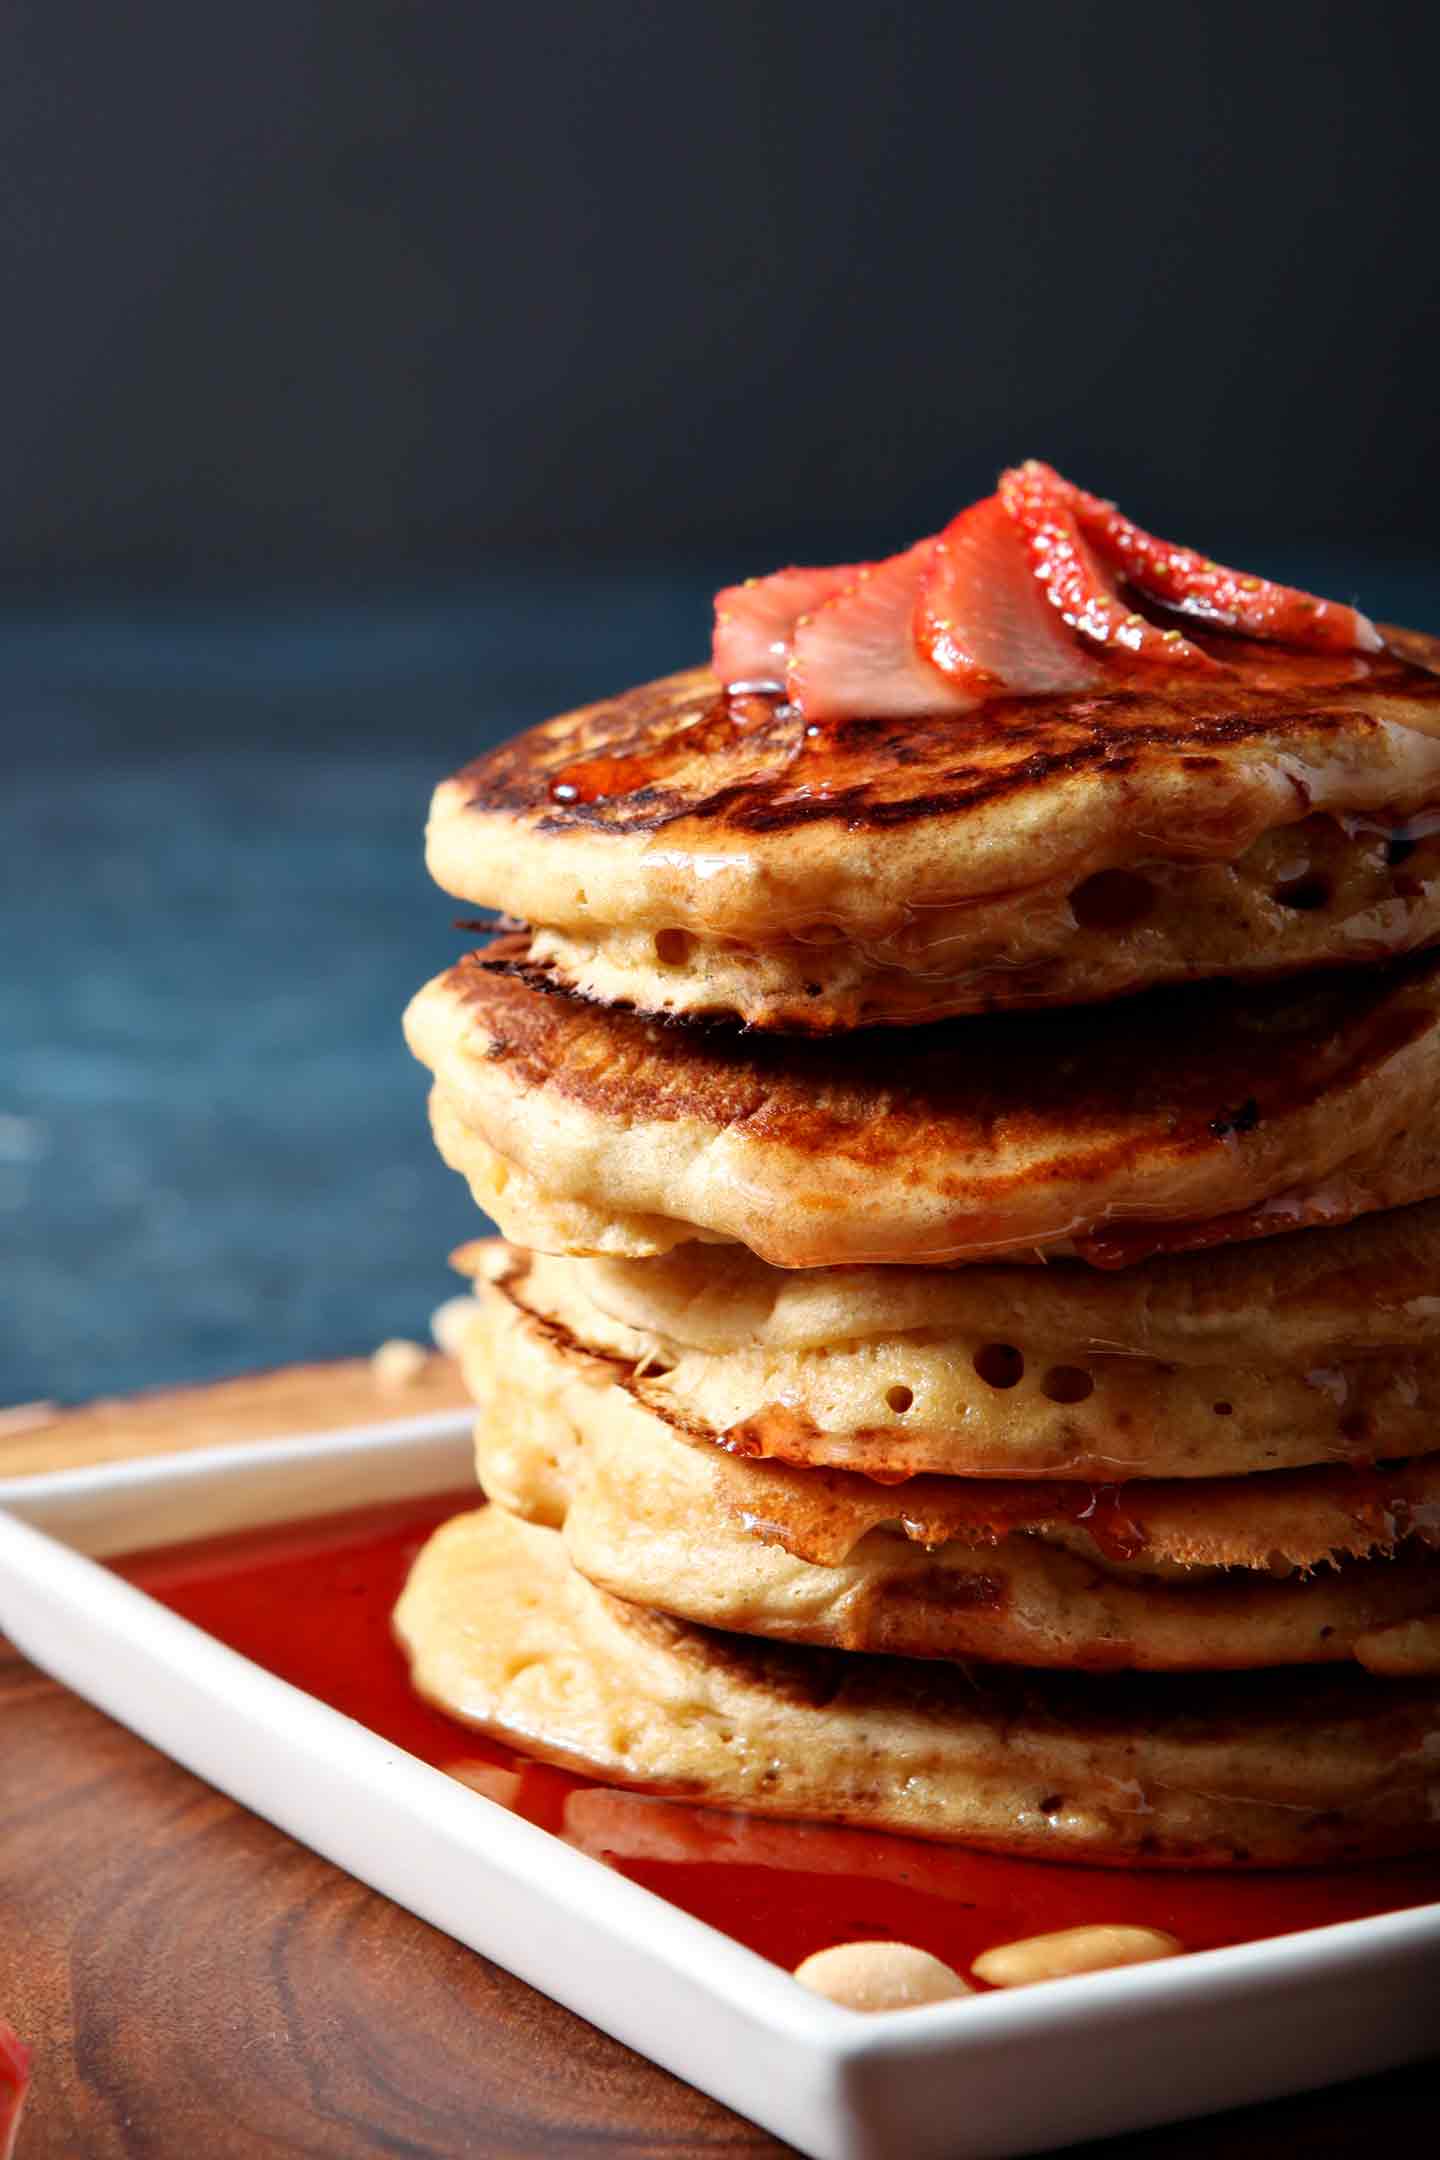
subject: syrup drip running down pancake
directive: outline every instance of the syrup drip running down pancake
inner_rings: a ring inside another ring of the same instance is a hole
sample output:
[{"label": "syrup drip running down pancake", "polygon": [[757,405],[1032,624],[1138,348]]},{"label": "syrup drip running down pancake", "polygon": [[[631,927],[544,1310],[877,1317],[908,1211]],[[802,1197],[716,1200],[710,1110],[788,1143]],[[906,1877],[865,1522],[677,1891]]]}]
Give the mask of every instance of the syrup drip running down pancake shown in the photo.
[{"label": "syrup drip running down pancake", "polygon": [[734,1018],[756,1027],[814,1034],[1011,1007],[1094,1002],[1180,979],[1279,975],[1401,954],[1440,937],[1440,645],[1416,632],[1379,632],[1352,608],[1234,572],[1147,534],[1108,505],[1032,463],[934,537],[883,563],[780,572],[718,595],[713,671],[683,673],[546,723],[470,766],[436,790],[428,835],[428,864],[444,889],[528,924],[528,961],[586,997],[648,1013]]},{"label": "syrup drip running down pancake", "polygon": [[1440,1193],[1440,960],[1422,957],[1382,973],[1356,970],[1262,993],[1216,984],[1093,1010],[955,1021],[908,1036],[905,1056],[877,1032],[818,1044],[651,1023],[537,988],[525,977],[525,940],[511,937],[463,961],[417,994],[406,1017],[409,1043],[437,1077],[432,1112],[441,1151],[512,1240],[540,1249],[645,1257],[697,1238],[743,1244],[777,1267],[952,1262],[1073,1254],[1104,1266],[1345,1220]]},{"label": "syrup drip running down pancake", "polygon": [[1309,1866],[1434,1849],[1440,1842],[1439,1696],[1434,1682],[1375,1684],[1366,1674],[1041,1675],[772,1644],[681,1623],[599,1592],[568,1566],[560,1536],[491,1507],[445,1524],[419,1555],[394,1619],[418,1691],[435,1706],[543,1758],[607,1781],[751,1813],[853,1824],[1046,1860],[1146,1866]]}]

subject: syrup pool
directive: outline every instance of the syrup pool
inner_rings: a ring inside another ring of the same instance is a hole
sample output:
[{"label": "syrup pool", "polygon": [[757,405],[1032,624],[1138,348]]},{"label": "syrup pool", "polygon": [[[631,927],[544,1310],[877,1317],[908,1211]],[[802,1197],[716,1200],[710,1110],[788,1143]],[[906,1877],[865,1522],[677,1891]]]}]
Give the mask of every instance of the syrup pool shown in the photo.
[{"label": "syrup pool", "polygon": [[476,1503],[474,1492],[460,1492],[157,1550],[112,1563],[126,1579],[250,1659],[785,1967],[832,1943],[856,1938],[894,1938],[917,1944],[964,1971],[983,1949],[1026,1934],[1093,1922],[1135,1922],[1172,1931],[1192,1950],[1218,1946],[1440,1900],[1440,1858],[1324,1872],[1233,1874],[1114,1871],[1008,1860],[877,1833],[762,1820],[621,1792],[526,1759],[430,1708],[412,1692],[389,1618],[412,1561],[434,1526]]}]

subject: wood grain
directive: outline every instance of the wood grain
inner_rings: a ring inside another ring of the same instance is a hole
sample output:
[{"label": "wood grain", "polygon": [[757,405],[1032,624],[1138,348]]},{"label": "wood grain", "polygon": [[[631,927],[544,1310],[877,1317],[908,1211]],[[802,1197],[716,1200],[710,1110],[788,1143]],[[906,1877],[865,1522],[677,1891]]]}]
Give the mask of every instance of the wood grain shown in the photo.
[{"label": "wood grain", "polygon": [[[788,2149],[353,1880],[215,1792],[35,1670],[0,1641],[0,2009],[36,2050],[35,2084],[18,2160],[237,2160],[255,2154],[548,2160],[600,2149],[645,2160],[732,2155],[778,2160]],[[43,1467],[349,1422],[376,1394],[365,1364],[314,1367],[65,1414],[26,1438],[45,1447]],[[1129,2160],[1355,2153],[1367,2147],[1427,2150],[1440,2074],[1434,2063],[1352,2087],[1083,2149]],[[438,1359],[425,1408],[464,1398]],[[0,1447],[0,1467],[15,1468],[13,1441]]]},{"label": "wood grain", "polygon": [[72,1410],[37,1404],[0,1413],[0,1478],[100,1463],[376,1422],[464,1407],[470,1399],[451,1359],[431,1352],[414,1378],[398,1386],[381,1384],[368,1358],[275,1369],[200,1386],[97,1401]]},{"label": "wood grain", "polygon": [[132,2155],[236,2156],[274,2151],[322,2155],[564,2155],[598,2141],[638,2154],[782,2154],[785,2149],[480,1958],[392,1905],[239,1808],[37,1673],[12,1652],[0,1652],[0,1822],[0,2005],[35,2050],[35,2081],[18,2160],[115,2160]]}]

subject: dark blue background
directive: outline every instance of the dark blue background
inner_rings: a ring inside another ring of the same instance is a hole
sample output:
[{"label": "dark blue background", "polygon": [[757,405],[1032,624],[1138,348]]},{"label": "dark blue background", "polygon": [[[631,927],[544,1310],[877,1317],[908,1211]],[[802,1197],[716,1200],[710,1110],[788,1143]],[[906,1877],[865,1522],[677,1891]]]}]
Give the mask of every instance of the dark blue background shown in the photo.
[{"label": "dark blue background", "polygon": [[786,534],[817,560],[851,560],[903,545],[991,487],[998,466],[1041,455],[1157,526],[1433,545],[1440,476],[1440,282],[1434,154],[1440,11],[1405,0],[1258,6],[1254,0],[1040,0],[847,6],[832,0],[243,0],[7,0],[0,12],[0,131],[7,197],[0,225],[0,570],[38,576],[101,563],[121,576],[349,565],[376,579],[420,564],[467,569],[512,548],[573,560],[762,548]]},{"label": "dark blue background", "polygon": [[[495,570],[459,586],[341,596],[314,591],[202,610],[115,602],[0,621],[0,717],[8,750],[3,845],[7,990],[0,1007],[0,1223],[7,1232],[0,1403],[49,1394],[63,1398],[370,1348],[389,1333],[422,1334],[431,1308],[454,1287],[443,1256],[477,1226],[465,1188],[434,1156],[424,1118],[425,1078],[401,1045],[398,1017],[409,994],[468,943],[421,867],[421,829],[430,785],[489,740],[558,708],[685,662],[705,649],[710,576],[615,571],[584,576]],[[1255,560],[1403,619],[1440,628],[1440,568],[1420,560],[1369,564],[1290,549]]]},{"label": "dark blue background", "polygon": [[462,6],[404,0],[12,1],[1,10],[0,727],[7,984],[0,1005],[0,1401],[112,1389],[369,1346],[388,1332],[416,1333],[448,1285],[442,1255],[474,1222],[463,1187],[434,1161],[398,1021],[405,997],[463,943],[420,869],[420,827],[431,782],[502,732],[702,654],[713,582],[785,560],[872,557],[936,527],[1019,456],[1045,455],[1164,532],[1440,628],[1421,549],[1440,547],[1440,257],[1433,239],[1438,14],[1401,0],[1264,10],[1245,0],[846,9],[826,0]]},{"label": "dark blue background", "polygon": [[450,927],[459,908],[425,879],[420,840],[430,786],[489,740],[583,696],[686,661],[704,645],[705,580],[496,572],[466,587],[342,599],[311,592],[187,614],[132,602],[0,621],[0,720],[8,766],[0,834],[7,966],[0,1010],[0,1230],[6,1249],[0,1343],[0,1402],[95,1393],[369,1348],[389,1333],[423,1334],[430,1309],[459,1286],[444,1257],[478,1222],[462,1183],[435,1158],[424,1117],[425,1077],[400,1040],[400,1014],[410,993],[473,941]]}]

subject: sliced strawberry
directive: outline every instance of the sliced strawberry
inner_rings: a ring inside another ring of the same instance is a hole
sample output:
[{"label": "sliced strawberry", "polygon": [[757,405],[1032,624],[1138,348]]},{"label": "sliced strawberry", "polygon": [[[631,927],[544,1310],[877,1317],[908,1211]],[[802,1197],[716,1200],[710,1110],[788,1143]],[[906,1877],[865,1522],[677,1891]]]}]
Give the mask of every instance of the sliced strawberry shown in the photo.
[{"label": "sliced strawberry", "polygon": [[1088,494],[1040,467],[1068,495],[1077,521],[1094,546],[1136,589],[1196,619],[1262,639],[1325,651],[1378,652],[1384,644],[1374,624],[1358,610],[1255,576],[1228,569],[1187,548],[1157,538],[1132,523],[1111,503]]},{"label": "sliced strawberry", "polygon": [[966,688],[976,697],[1080,691],[1100,681],[1100,672],[1048,601],[1030,566],[1024,544],[997,497],[991,496],[961,512],[937,540],[918,596],[913,629],[917,647],[958,688]]},{"label": "sliced strawberry", "polygon": [[1080,528],[1069,483],[1040,461],[1030,461],[1001,475],[997,494],[1023,542],[1035,577],[1050,604],[1076,633],[1097,646],[1166,666],[1213,670],[1217,664],[1175,629],[1162,630],[1126,605],[1108,571],[1099,563]]},{"label": "sliced strawberry", "polygon": [[30,2072],[29,2052],[4,2020],[0,2018],[0,2160],[9,2160],[14,2147]]},{"label": "sliced strawberry", "polygon": [[972,708],[978,695],[943,676],[916,647],[913,624],[917,596],[936,543],[927,539],[901,554],[852,573],[850,585],[796,622],[786,692],[810,723],[821,723],[847,717],[893,718]]},{"label": "sliced strawberry", "polygon": [[716,596],[711,668],[722,684],[783,682],[790,653],[791,634],[798,617],[814,609],[854,582],[863,565],[842,565],[825,568],[789,568],[721,590]]}]

